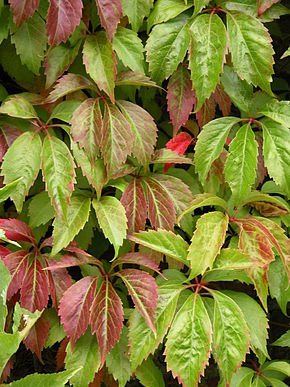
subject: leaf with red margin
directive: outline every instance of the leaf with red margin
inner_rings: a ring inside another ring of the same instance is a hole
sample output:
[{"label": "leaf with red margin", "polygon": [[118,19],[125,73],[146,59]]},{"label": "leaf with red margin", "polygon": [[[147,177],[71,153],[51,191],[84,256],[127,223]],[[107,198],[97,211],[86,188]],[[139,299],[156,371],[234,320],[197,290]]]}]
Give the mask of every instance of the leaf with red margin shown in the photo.
[{"label": "leaf with red margin", "polygon": [[114,261],[112,267],[115,267],[122,264],[127,263],[135,264],[146,267],[154,271],[160,275],[164,278],[163,274],[159,271],[158,266],[150,257],[144,254],[137,252],[131,252],[133,253],[128,253]]},{"label": "leaf with red margin", "polygon": [[67,290],[61,299],[58,313],[61,318],[61,322],[64,326],[64,329],[71,341],[72,351],[75,341],[83,334],[84,334],[88,326],[90,314],[89,313],[90,308],[95,296],[96,284],[96,278],[88,276],[78,281]]},{"label": "leaf with red margin", "polygon": [[94,166],[94,161],[99,153],[99,147],[101,140],[102,118],[100,107],[98,99],[88,98],[82,102],[80,106],[74,111],[72,119],[70,123],[71,125],[71,134],[74,141],[79,143],[80,147],[84,149],[88,157]]},{"label": "leaf with red margin", "polygon": [[[184,132],[181,132],[175,136],[176,137],[171,139],[167,142],[166,146],[166,149],[169,149],[179,154],[179,155],[183,155],[188,147],[191,143],[192,142],[192,138],[188,133]],[[166,163],[164,169],[164,173],[166,173],[169,168],[174,164],[171,163]]]},{"label": "leaf with red margin", "polygon": [[21,26],[23,22],[24,22],[30,18],[38,8],[39,6],[39,1],[41,0],[25,0],[21,1],[17,0],[10,0],[9,2],[11,6],[11,10],[13,15],[14,22],[17,26]]},{"label": "leaf with red margin", "polygon": [[134,269],[125,269],[116,273],[123,281],[126,286],[135,306],[141,314],[145,319],[147,324],[153,332],[156,335],[155,320],[155,313],[157,306],[158,293],[157,292],[157,285],[153,277],[146,272],[140,270]]},{"label": "leaf with red margin", "polygon": [[172,200],[165,189],[156,181],[149,178],[143,181],[146,184],[147,194],[148,210],[148,216],[147,216],[150,221],[152,227],[156,229],[161,228],[167,230],[173,230],[176,219],[176,213],[175,206]]},{"label": "leaf with red margin", "polygon": [[[204,104],[203,104],[201,108],[196,114],[196,118],[198,122],[199,127],[201,128],[206,124],[215,118],[215,114],[216,106],[215,100],[212,94],[208,100],[207,98]],[[195,110],[197,105],[197,101],[195,98],[195,104],[194,102]]]},{"label": "leaf with red margin", "polygon": [[6,124],[5,124],[0,127],[0,162],[2,162],[5,154],[8,149],[16,139],[18,137],[23,133],[20,129],[10,125]]},{"label": "leaf with red margin", "polygon": [[261,0],[257,3],[259,4],[258,12],[258,16],[260,16],[265,12],[273,5],[279,2],[279,0]]},{"label": "leaf with red margin", "polygon": [[192,82],[190,78],[190,73],[186,68],[180,65],[170,78],[168,85],[167,100],[167,104],[169,113],[173,126],[173,138],[175,137],[178,131],[182,125],[185,125],[193,108],[194,98],[194,92],[192,89]]},{"label": "leaf with red margin", "polygon": [[78,266],[86,264],[91,264],[95,265],[97,264],[101,265],[101,264],[97,259],[92,256],[88,256],[86,255],[81,257],[77,257],[72,255],[64,255],[59,262],[56,262],[56,263],[45,268],[45,270],[55,270],[70,267]]},{"label": "leaf with red margin", "polygon": [[122,14],[122,5],[120,0],[96,0],[96,2],[102,26],[106,31],[108,38],[112,41]]},{"label": "leaf with red margin", "polygon": [[47,30],[49,42],[50,46],[55,46],[63,41],[65,42],[68,38],[74,31],[76,27],[79,23],[82,15],[82,11],[83,5],[81,0],[49,0],[50,4],[47,17]]},{"label": "leaf with red margin", "polygon": [[23,279],[25,275],[27,269],[29,257],[30,254],[24,250],[20,250],[0,257],[10,272],[11,278],[9,286],[7,292],[7,300],[10,300],[15,293],[21,288]]},{"label": "leaf with red margin", "polygon": [[20,294],[20,301],[21,307],[26,309],[33,313],[37,310],[42,311],[47,305],[49,297],[49,286],[47,274],[42,270],[43,268],[38,258],[33,258],[29,266],[26,271],[25,275],[23,279]]},{"label": "leaf with red margin", "polygon": [[92,334],[96,333],[101,355],[101,369],[105,361],[106,355],[109,351],[110,352],[115,343],[116,340],[119,341],[121,332],[123,325],[124,314],[122,305],[122,301],[114,289],[107,277],[103,283],[102,283],[90,309],[90,322],[92,330]]},{"label": "leaf with red margin", "polygon": [[128,185],[122,196],[120,200],[126,211],[126,216],[128,220],[128,233],[132,233],[141,230],[145,230],[145,226],[147,215],[146,208],[147,206],[145,192],[141,184],[138,180],[134,178]]},{"label": "leaf with red margin", "polygon": [[28,336],[25,338],[24,343],[27,349],[36,354],[41,363],[42,362],[42,358],[41,353],[43,349],[45,343],[47,339],[49,333],[50,323],[49,319],[43,314],[42,315],[33,326],[29,332]]},{"label": "leaf with red margin", "polygon": [[36,242],[33,233],[31,229],[28,225],[21,221],[17,219],[11,219],[13,218],[9,219],[0,219],[0,228],[4,230],[7,238],[13,241],[15,241],[20,242],[18,241],[28,242],[33,245],[36,245]]},{"label": "leaf with red margin", "polygon": [[222,86],[221,85],[217,85],[215,90],[213,94],[213,97],[217,104],[218,104],[219,108],[224,116],[228,116],[231,110],[231,101],[229,97],[225,92]]}]

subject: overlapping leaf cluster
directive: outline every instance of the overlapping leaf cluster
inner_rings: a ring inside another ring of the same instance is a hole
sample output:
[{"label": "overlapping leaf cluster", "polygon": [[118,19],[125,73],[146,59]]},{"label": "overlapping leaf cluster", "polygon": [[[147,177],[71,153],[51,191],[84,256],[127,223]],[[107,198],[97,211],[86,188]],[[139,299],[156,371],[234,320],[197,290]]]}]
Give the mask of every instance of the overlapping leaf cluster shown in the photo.
[{"label": "overlapping leaf cluster", "polygon": [[[166,382],[154,359],[155,354],[164,354],[167,369],[184,386],[198,386],[212,355],[219,372],[219,386],[283,386],[285,378],[290,376],[288,364],[281,360],[271,361],[268,348],[268,296],[275,298],[283,314],[287,315],[289,296],[289,241],[288,237],[290,184],[289,167],[289,128],[290,106],[273,81],[275,52],[267,26],[290,11],[281,2],[264,0],[213,1],[205,0],[12,0],[0,1],[0,63],[5,75],[0,87],[0,156],[3,185],[1,189],[0,254],[0,381],[21,385],[35,384],[84,386],[104,384],[125,386],[134,374],[144,386],[163,386]],[[13,356],[21,342],[42,361],[42,349],[57,345],[57,370],[66,370],[50,375],[31,375],[13,382]],[[288,345],[286,333],[275,345]],[[279,59],[276,52],[276,61],[287,60],[289,48]],[[253,364],[239,368],[249,358]]]}]

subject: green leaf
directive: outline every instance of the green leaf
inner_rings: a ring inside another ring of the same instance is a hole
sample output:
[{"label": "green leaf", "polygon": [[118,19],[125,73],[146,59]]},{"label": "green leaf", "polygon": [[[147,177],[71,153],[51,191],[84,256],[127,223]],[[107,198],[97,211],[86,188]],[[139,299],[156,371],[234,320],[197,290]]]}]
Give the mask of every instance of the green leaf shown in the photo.
[{"label": "green leaf", "polygon": [[151,78],[158,83],[161,83],[163,80],[168,78],[176,69],[178,65],[183,59],[186,53],[190,39],[188,16],[183,14],[168,22],[154,27],[147,41],[146,47],[147,55],[147,60],[149,63],[149,69],[151,73]]},{"label": "green leaf", "polygon": [[42,143],[39,135],[32,132],[25,132],[15,140],[6,153],[2,165],[2,174],[4,177],[4,183],[7,184],[11,183],[17,179],[22,178],[18,183],[16,187],[10,196],[14,203],[18,212],[21,212],[24,200],[35,180],[39,171],[41,163],[41,153]]},{"label": "green leaf", "polygon": [[249,347],[249,331],[241,310],[238,306],[232,299],[218,291],[211,291],[214,298],[214,320],[213,324],[214,336],[214,355],[226,383],[229,383],[235,370],[239,367],[241,363],[244,359]]},{"label": "green leaf", "polygon": [[244,124],[239,130],[236,136],[229,146],[229,153],[225,165],[225,178],[231,189],[235,203],[240,204],[250,191],[252,186],[255,182],[258,151],[258,145],[255,139],[255,136],[251,128],[250,124]]},{"label": "green leaf", "polygon": [[125,28],[119,26],[114,37],[113,42],[113,48],[125,66],[129,67],[133,71],[138,71],[144,74],[144,57],[143,53],[144,49],[141,39],[138,37],[137,33],[129,29]]},{"label": "green leaf", "polygon": [[226,140],[229,133],[232,127],[239,122],[239,119],[235,117],[222,117],[224,118],[219,118],[210,122],[203,127],[203,129],[199,135],[195,148],[195,168],[199,175],[201,183],[205,184],[209,170],[214,160],[218,158],[222,151]]},{"label": "green leaf", "polygon": [[45,348],[52,347],[55,343],[59,342],[59,343],[66,337],[66,333],[64,332],[63,325],[61,325],[59,316],[58,316],[57,312],[54,308],[50,308],[46,310],[49,313],[47,313],[49,321],[49,333],[46,341],[44,346]]},{"label": "green leaf", "polygon": [[190,277],[191,279],[200,274],[204,274],[207,268],[212,268],[214,261],[220,250],[224,242],[226,233],[228,226],[228,216],[218,211],[210,212],[203,215],[199,218],[196,225],[196,229],[191,240],[191,243],[189,247],[187,259],[191,261],[191,270]]},{"label": "green leaf", "polygon": [[96,336],[91,334],[90,330],[87,330],[85,334],[78,339],[74,346],[73,351],[71,349],[71,344],[69,343],[66,349],[65,365],[67,370],[70,371],[74,370],[78,367],[81,367],[80,371],[70,378],[71,384],[75,387],[80,387],[87,386],[93,381],[95,374],[98,370],[100,366],[101,362],[100,354],[97,340]]},{"label": "green leaf", "polygon": [[237,370],[237,371],[233,376],[231,382],[230,387],[247,387],[252,386],[251,382],[255,373],[253,372],[255,371],[246,367],[242,367]]},{"label": "green leaf", "polygon": [[125,326],[123,326],[119,342],[116,342],[110,353],[107,354],[106,361],[106,365],[110,374],[112,374],[115,380],[119,382],[119,387],[125,387],[126,383],[130,380],[132,372],[130,363],[128,357],[129,348],[128,347],[128,328]]},{"label": "green leaf", "polygon": [[218,0],[216,4],[221,6],[224,9],[231,11],[239,11],[248,15],[255,17],[257,17],[258,13],[258,5],[255,0],[228,0],[226,1],[222,0]]},{"label": "green leaf", "polygon": [[204,8],[209,4],[210,0],[194,0],[194,10],[193,17],[199,14],[203,9]]},{"label": "green leaf", "polygon": [[0,281],[0,332],[4,331],[7,313],[6,301],[7,291],[10,282],[11,276],[10,278],[10,273],[9,271],[4,264],[0,258],[0,274],[1,272]]},{"label": "green leaf", "polygon": [[193,164],[193,161],[189,158],[185,156],[183,156],[174,151],[170,149],[163,148],[155,151],[153,159],[151,161],[152,164],[162,164],[166,163],[183,164]]},{"label": "green leaf", "polygon": [[51,202],[57,215],[63,218],[64,222],[67,222],[68,203],[72,193],[75,175],[73,158],[65,143],[59,139],[53,136],[46,136],[44,141],[42,154],[43,160],[42,170],[44,179],[46,183],[46,188],[51,199]]},{"label": "green leaf", "polygon": [[153,5],[153,0],[121,0],[122,5],[123,9],[123,14],[128,16],[129,21],[132,27],[133,31],[138,32],[143,23],[143,19],[148,16]]},{"label": "green leaf", "polygon": [[249,105],[251,100],[253,96],[253,87],[247,82],[239,77],[232,67],[225,65],[223,73],[221,76],[221,82],[224,89],[230,98],[234,105],[244,112],[249,112]]},{"label": "green leaf", "polygon": [[89,216],[91,202],[90,198],[76,194],[72,195],[70,204],[68,208],[67,215],[67,224],[60,216],[56,216],[53,225],[54,229],[52,234],[54,243],[53,244],[53,248],[51,254],[52,256],[58,253],[62,248],[66,247],[83,228],[88,220]]},{"label": "green leaf", "polygon": [[256,208],[262,215],[267,216],[272,216],[285,214],[285,215],[289,214],[289,208],[285,202],[283,202],[279,196],[276,197],[265,194],[258,191],[253,191],[247,195],[247,196],[243,201],[243,206],[251,206]]},{"label": "green leaf", "polygon": [[18,95],[13,95],[2,104],[0,108],[0,114],[6,114],[12,117],[14,117],[26,119],[37,119],[38,117],[33,107],[28,100]]},{"label": "green leaf", "polygon": [[271,43],[271,38],[263,24],[256,18],[242,13],[241,13],[233,12],[227,14],[227,22],[228,32],[232,62],[240,77],[255,86],[259,86],[263,90],[273,96],[270,86],[270,82],[272,81],[273,67],[273,54],[274,52]]},{"label": "green leaf", "polygon": [[290,331],[289,329],[286,333],[281,336],[274,342],[271,345],[283,347],[290,347]]},{"label": "green leaf", "polygon": [[290,290],[288,277],[286,272],[281,257],[277,256],[275,261],[270,264],[268,272],[269,288],[271,297],[276,299],[280,307],[282,312],[287,316],[287,306],[290,301]]},{"label": "green leaf", "polygon": [[128,236],[129,239],[134,242],[140,244],[153,250],[157,251],[185,264],[189,263],[186,258],[187,254],[188,245],[186,241],[179,235],[174,234],[173,232],[159,229],[158,231],[153,230],[145,231],[133,234]]},{"label": "green leaf", "polygon": [[58,119],[67,123],[71,121],[74,111],[79,107],[81,103],[80,101],[72,100],[67,100],[62,102],[58,103],[52,112],[49,120],[56,119]]},{"label": "green leaf", "polygon": [[281,373],[282,373],[288,377],[290,377],[290,364],[285,361],[272,361],[270,362],[265,363],[261,366],[260,370],[263,374],[266,371],[277,371]]},{"label": "green leaf", "polygon": [[196,293],[189,296],[177,313],[167,337],[166,350],[166,360],[168,370],[171,370],[174,377],[178,377],[179,382],[187,386],[196,386],[205,367],[208,363],[212,338],[212,326],[206,309],[200,296]]},{"label": "green leaf", "polygon": [[38,13],[34,13],[34,14],[27,22],[22,24],[22,25],[11,37],[11,41],[15,45],[17,54],[19,55],[22,63],[27,66],[27,68],[35,74],[38,75],[47,45],[47,38],[45,26],[45,22]]},{"label": "green leaf", "polygon": [[6,185],[2,188],[0,190],[0,203],[4,201],[9,198],[10,195],[15,191],[15,187],[17,187],[18,183],[24,178],[22,177],[19,178]]},{"label": "green leaf", "polygon": [[113,244],[115,251],[115,257],[117,257],[120,246],[122,247],[123,241],[126,237],[127,224],[127,220],[124,208],[118,199],[114,197],[110,196],[103,196],[98,202],[95,198],[93,201],[93,204],[99,224],[104,233],[105,237]]},{"label": "green leaf", "polygon": [[135,374],[136,376],[143,385],[147,387],[165,387],[163,376],[163,375],[159,367],[157,367],[153,360],[151,356],[150,356],[136,369]]},{"label": "green leaf", "polygon": [[250,344],[252,349],[256,354],[259,360],[260,364],[262,364],[264,356],[269,358],[269,355],[267,351],[267,344],[268,334],[267,330],[268,326],[268,320],[263,310],[259,304],[252,298],[245,293],[227,290],[222,292],[231,298],[232,298],[242,311],[250,333]]},{"label": "green leaf", "polygon": [[289,169],[290,159],[289,146],[290,148],[289,139],[289,130],[284,126],[269,119],[263,119],[261,122],[263,129],[263,140],[264,138],[263,147],[264,161],[266,166],[268,170],[269,175],[274,179],[275,183],[279,185],[284,191],[289,198],[290,196],[290,174]]},{"label": "green leaf", "polygon": [[146,76],[142,73],[138,72],[134,72],[130,70],[126,70],[124,71],[118,72],[117,77],[116,75],[116,80],[115,84],[119,86],[125,86],[129,85],[138,86],[142,86],[153,87],[161,89],[161,87],[159,86],[148,77]]},{"label": "green leaf", "polygon": [[130,353],[130,360],[133,371],[147,358],[150,353],[153,354],[155,350],[163,339],[171,323],[174,316],[179,295],[183,288],[181,283],[167,280],[163,285],[158,286],[158,294],[157,307],[155,316],[156,336],[148,326],[145,320],[137,309],[134,309],[131,313],[129,319],[129,331]]},{"label": "green leaf", "polygon": [[290,47],[288,47],[288,48],[283,54],[280,59],[283,59],[290,56]]},{"label": "green leaf", "polygon": [[220,80],[219,76],[222,71],[227,49],[227,41],[225,25],[217,14],[204,14],[195,18],[190,28],[191,38],[190,58],[189,65],[191,72],[191,76],[196,94],[197,101],[196,112],[200,110],[206,99],[210,97]]},{"label": "green leaf", "polygon": [[290,123],[290,105],[289,101],[277,101],[275,100],[270,103],[265,107],[264,107],[260,113],[268,117],[284,126],[289,128],[290,126],[289,121]]},{"label": "green leaf", "polygon": [[58,387],[65,386],[68,381],[81,370],[81,366],[73,370],[67,370],[62,372],[51,374],[39,374],[37,373],[29,375],[22,379],[15,381],[10,384],[11,387],[25,387],[29,386],[40,387]]},{"label": "green leaf", "polygon": [[43,191],[38,194],[34,196],[30,202],[28,211],[29,215],[29,225],[31,228],[35,228],[45,224],[49,222],[54,216],[54,210],[52,206],[51,205],[49,197],[46,191]]},{"label": "green leaf", "polygon": [[94,37],[93,35],[87,36],[83,49],[83,62],[85,65],[87,72],[96,83],[99,89],[104,91],[110,98],[114,104],[114,83],[116,74],[115,63],[115,58],[110,41],[107,38],[105,31],[100,31]]},{"label": "green leaf", "polygon": [[174,18],[180,14],[193,6],[192,1],[186,2],[185,4],[184,0],[157,0],[154,5],[153,10],[148,18],[147,25],[147,33],[154,25],[162,23]]}]

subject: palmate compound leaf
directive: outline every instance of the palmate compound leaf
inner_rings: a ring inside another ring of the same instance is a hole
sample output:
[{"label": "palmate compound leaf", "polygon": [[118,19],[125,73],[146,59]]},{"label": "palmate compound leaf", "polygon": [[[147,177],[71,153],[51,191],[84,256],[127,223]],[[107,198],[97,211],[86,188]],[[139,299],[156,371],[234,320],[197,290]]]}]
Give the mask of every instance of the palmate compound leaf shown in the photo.
[{"label": "palmate compound leaf", "polygon": [[249,123],[242,126],[237,133],[235,139],[230,143],[229,152],[225,165],[224,174],[225,172],[225,179],[228,183],[230,187],[236,204],[240,204],[250,191],[253,184],[254,184],[256,176],[257,159],[258,153],[258,145],[255,139],[255,136]]},{"label": "palmate compound leaf", "polygon": [[272,95],[270,84],[272,80],[273,68],[273,54],[274,52],[271,43],[271,38],[263,24],[256,18],[239,12],[238,12],[227,13],[227,28],[228,32],[231,56],[234,68],[236,69],[240,77],[255,86],[259,86],[263,90],[269,94]]},{"label": "palmate compound leaf", "polygon": [[190,28],[191,38],[191,42],[189,66],[191,71],[191,76],[196,95],[197,101],[196,111],[199,111],[206,99],[209,98],[219,82],[219,75],[222,71],[226,53],[227,51],[227,39],[225,26],[220,17],[212,13],[210,14],[203,14],[195,18]]},{"label": "palmate compound leaf", "polygon": [[192,83],[190,79],[190,75],[188,70],[184,66],[180,65],[177,69],[169,79],[167,97],[167,107],[169,112],[173,127],[173,138],[175,137],[178,131],[182,125],[185,125],[193,108],[194,97],[194,93],[192,89]]},{"label": "palmate compound leaf", "polygon": [[151,78],[155,81],[160,84],[163,80],[168,78],[176,69],[178,65],[183,59],[186,53],[189,44],[190,38],[188,19],[187,15],[183,14],[168,22],[155,26],[152,31],[147,41],[146,47],[147,55],[147,60],[149,63],[149,69],[151,73]]},{"label": "palmate compound leaf", "polygon": [[155,312],[157,305],[157,300],[158,296],[157,289],[157,285],[153,277],[147,273],[147,272],[135,269],[123,269],[115,274],[120,277],[126,286],[135,306],[144,318],[147,324],[150,328],[156,337],[155,316]]},{"label": "palmate compound leaf", "polygon": [[73,350],[74,345],[78,338],[84,334],[88,327],[90,316],[90,309],[95,297],[96,283],[96,278],[86,276],[77,282],[68,289],[66,291],[61,299],[58,312],[65,331],[70,339],[71,343],[71,349]]},{"label": "palmate compound leaf", "polygon": [[178,381],[185,386],[192,387],[197,386],[201,375],[203,374],[204,369],[208,363],[210,352],[212,337],[212,326],[207,311],[200,296],[196,293],[189,296],[179,310],[176,315],[167,336],[167,340],[165,352],[166,356],[167,369],[172,371],[174,377],[178,376]]},{"label": "palmate compound leaf", "polygon": [[120,200],[122,205],[124,206],[126,212],[126,216],[128,220],[128,233],[136,232],[140,230],[144,230],[147,216],[146,205],[147,207],[146,197],[145,192],[141,183],[135,177],[127,186]]},{"label": "palmate compound leaf", "polygon": [[76,27],[80,22],[81,17],[82,13],[83,4],[81,0],[50,0],[50,4],[47,17],[47,28],[49,43],[52,46],[57,46],[61,42],[67,40],[69,36],[73,33]]},{"label": "palmate compound leaf", "polygon": [[17,179],[22,178],[18,183],[16,187],[10,196],[14,203],[18,212],[21,212],[24,200],[35,180],[39,171],[41,163],[41,157],[42,143],[39,135],[32,132],[25,132],[15,140],[6,153],[2,165],[2,169],[1,173],[4,177],[4,183],[8,184]]},{"label": "palmate compound leaf", "polygon": [[42,167],[43,176],[46,184],[46,188],[51,199],[51,202],[57,215],[63,218],[64,222],[67,222],[68,204],[72,193],[75,180],[74,162],[71,154],[65,143],[56,137],[52,136],[46,136],[43,144],[42,157],[43,158]]},{"label": "palmate compound leaf", "polygon": [[117,27],[118,24],[122,15],[122,5],[121,0],[96,0],[96,2],[101,23],[102,26],[106,31],[108,38],[112,41],[116,31]]},{"label": "palmate compound leaf", "polygon": [[104,31],[99,31],[95,36],[91,35],[86,38],[85,43],[83,49],[83,62],[86,68],[87,72],[95,82],[100,90],[103,90],[110,98],[113,104],[115,100],[114,95],[114,83],[116,76],[116,62],[115,55],[113,51],[111,42],[108,40]]},{"label": "palmate compound leaf", "polygon": [[155,350],[166,334],[174,316],[179,295],[183,288],[182,283],[166,282],[158,287],[158,293],[157,306],[155,318],[156,334],[155,338],[153,331],[150,329],[145,320],[137,309],[133,310],[129,318],[129,336],[130,358],[132,369],[135,370],[148,356],[151,352],[153,354]]},{"label": "palmate compound leaf", "polygon": [[209,170],[214,160],[218,158],[222,151],[228,135],[233,126],[239,122],[239,118],[233,117],[223,117],[212,121],[203,127],[203,129],[199,135],[195,148],[195,168],[199,175],[202,184],[205,184]]},{"label": "palmate compound leaf", "polygon": [[84,227],[89,217],[91,203],[91,199],[87,197],[80,195],[76,194],[72,196],[70,204],[68,208],[67,217],[67,224],[60,216],[56,216],[53,225],[54,229],[52,234],[54,243],[53,244],[53,248],[51,254],[52,256],[56,254],[63,248],[67,247],[68,245],[74,238]]},{"label": "palmate compound leaf", "polygon": [[132,153],[135,158],[142,164],[149,162],[153,153],[157,138],[157,127],[151,115],[145,110],[139,106],[128,101],[118,100],[118,105],[121,109],[122,113],[129,123],[132,131],[134,140],[132,149]]},{"label": "palmate compound leaf", "polygon": [[114,174],[126,160],[127,156],[131,154],[133,148],[134,136],[132,132],[130,123],[115,105],[109,104],[106,103],[104,112],[102,133],[101,150],[108,173]]},{"label": "palmate compound leaf", "polygon": [[111,196],[104,196],[99,200],[93,199],[93,204],[99,224],[106,238],[113,244],[115,251],[115,258],[118,254],[119,248],[123,245],[123,241],[126,237],[127,225],[127,220],[125,210],[123,206],[120,201],[116,198]]},{"label": "palmate compound leaf", "polygon": [[217,291],[211,291],[214,298],[214,307],[213,330],[214,335],[213,350],[214,356],[226,383],[229,384],[233,374],[243,361],[249,349],[249,331],[242,312],[238,305],[229,297],[222,293]]},{"label": "palmate compound leaf", "polygon": [[17,26],[19,26],[25,21],[31,17],[38,8],[40,0],[25,0],[20,2],[19,0],[11,0],[9,1],[11,8],[11,9],[13,16],[14,21]]},{"label": "palmate compound leaf", "polygon": [[191,240],[191,243],[189,247],[187,259],[191,262],[191,272],[190,277],[191,279],[200,274],[204,274],[207,268],[212,268],[214,261],[220,250],[224,242],[226,233],[228,226],[228,216],[218,211],[210,212],[203,215],[199,218],[196,225],[196,229]]},{"label": "palmate compound leaf", "polygon": [[138,31],[142,25],[144,17],[148,16],[153,5],[153,0],[121,0],[123,9],[123,15],[127,15],[133,31],[138,32]]},{"label": "palmate compound leaf", "polygon": [[261,120],[263,131],[263,147],[264,161],[267,168],[269,174],[274,180],[283,190],[288,197],[290,197],[290,182],[289,165],[290,161],[289,146],[289,130],[287,127],[268,118]]},{"label": "palmate compound leaf", "polygon": [[107,352],[110,352],[115,343],[116,340],[119,341],[121,332],[123,325],[124,314],[121,300],[108,279],[107,276],[101,285],[95,298],[90,308],[90,323],[92,330],[92,334],[96,333],[101,357],[101,368],[105,361]]}]

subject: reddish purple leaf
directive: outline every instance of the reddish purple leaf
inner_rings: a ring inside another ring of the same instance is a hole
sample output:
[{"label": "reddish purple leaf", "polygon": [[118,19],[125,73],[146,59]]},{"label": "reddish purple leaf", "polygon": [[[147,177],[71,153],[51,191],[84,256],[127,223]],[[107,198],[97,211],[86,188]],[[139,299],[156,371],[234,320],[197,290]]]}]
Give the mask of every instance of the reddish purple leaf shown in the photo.
[{"label": "reddish purple leaf", "polygon": [[213,92],[213,97],[217,104],[218,104],[219,108],[224,116],[228,116],[230,114],[231,108],[231,101],[229,97],[225,92],[221,85],[217,85],[214,94]]},{"label": "reddish purple leaf", "polygon": [[134,269],[125,269],[115,274],[123,280],[133,301],[135,306],[144,318],[146,322],[152,331],[156,334],[155,321],[155,312],[157,305],[158,294],[157,291],[157,285],[153,277],[146,272],[140,270]]},{"label": "reddish purple leaf", "polygon": [[101,22],[101,25],[105,28],[108,38],[112,41],[122,14],[122,5],[120,0],[96,0],[97,7]]},{"label": "reddish purple leaf", "polygon": [[96,279],[92,277],[87,276],[77,282],[68,289],[64,294],[60,302],[58,315],[61,317],[61,322],[64,326],[64,329],[71,341],[72,350],[77,339],[84,334],[88,326],[90,316],[89,311],[95,295],[96,285]]},{"label": "reddish purple leaf", "polygon": [[53,245],[53,238],[52,236],[47,238],[41,243],[40,248],[40,250],[45,247],[52,247]]},{"label": "reddish purple leaf", "polygon": [[7,255],[11,253],[11,251],[7,248],[1,245],[0,246],[0,258],[2,259],[7,256]]},{"label": "reddish purple leaf", "polygon": [[186,68],[180,65],[174,73],[170,78],[168,85],[167,101],[168,109],[173,126],[173,138],[175,137],[178,131],[182,125],[185,125],[193,108],[194,98],[194,92],[192,89],[192,83],[189,72]]},{"label": "reddish purple leaf", "polygon": [[[68,273],[66,269],[59,269],[56,271],[48,271],[47,276],[48,274],[49,288],[53,306],[57,309],[59,304],[60,300],[67,289],[71,287],[72,285],[72,280]],[[55,265],[56,261],[46,258],[45,259],[47,267],[51,265]]]},{"label": "reddish purple leaf", "polygon": [[145,225],[147,216],[146,209],[147,206],[145,192],[141,184],[138,180],[134,178],[128,185],[122,196],[120,201],[124,207],[126,212],[126,216],[128,220],[128,231],[130,234],[137,231],[141,230],[145,230]]},{"label": "reddish purple leaf", "polygon": [[19,241],[28,242],[32,244],[32,245],[36,245],[36,242],[33,233],[31,229],[28,225],[17,219],[0,219],[0,228],[4,230],[7,238],[13,241]]},{"label": "reddish purple leaf", "polygon": [[114,261],[113,266],[114,267],[121,264],[128,263],[135,264],[146,267],[156,272],[165,278],[160,271],[159,272],[158,266],[150,257],[144,254],[137,252],[131,252],[133,253],[128,253]]},{"label": "reddish purple leaf", "polygon": [[[216,105],[215,100],[212,94],[208,100],[207,98],[204,104],[203,104],[201,108],[196,114],[196,118],[198,122],[200,128],[201,128],[207,123],[214,119],[215,115]],[[196,110],[197,103],[196,98],[195,101],[195,108]]]},{"label": "reddish purple leaf", "polygon": [[123,325],[124,314],[121,300],[120,298],[107,278],[102,284],[95,298],[90,310],[90,322],[92,330],[92,333],[96,333],[101,355],[101,367],[103,366],[107,353],[109,353],[114,345],[116,340],[119,341],[121,332]]},{"label": "reddish purple leaf", "polygon": [[2,162],[5,154],[8,149],[16,139],[19,136],[23,133],[20,129],[17,128],[6,124],[1,127],[0,128],[0,162]]},{"label": "reddish purple leaf", "polygon": [[7,300],[10,300],[13,295],[21,288],[24,277],[27,269],[29,257],[30,254],[24,250],[20,250],[0,257],[9,271],[11,276],[11,280],[7,292]]},{"label": "reddish purple leaf", "polygon": [[57,262],[54,264],[47,267],[46,266],[46,270],[55,270],[70,267],[78,266],[86,264],[94,264],[99,263],[97,259],[91,256],[91,257],[84,256],[80,258],[75,256],[69,255],[64,255],[59,262]]},{"label": "reddish purple leaf", "polygon": [[13,370],[14,365],[14,361],[13,357],[11,357],[4,368],[2,372],[1,379],[1,381],[6,382],[10,376],[12,368]]},{"label": "reddish purple leaf", "polygon": [[82,11],[83,5],[81,0],[50,0],[50,5],[47,17],[47,28],[49,44],[52,46],[56,46],[63,41],[65,42],[68,38],[74,31],[76,27],[79,23],[82,15]]},{"label": "reddish purple leaf", "polygon": [[[72,241],[64,250],[68,251],[68,252],[76,254],[77,256],[81,255],[82,256],[93,257],[90,254],[78,247],[78,244],[74,241]],[[51,245],[52,247],[52,244]]]},{"label": "reddish purple leaf", "polygon": [[175,206],[172,200],[165,189],[159,183],[154,180],[149,178],[144,181],[146,185],[147,192],[148,210],[148,214],[147,216],[150,221],[152,227],[156,229],[161,228],[167,230],[172,230],[176,221],[176,213]]},{"label": "reddish purple leaf", "polygon": [[14,21],[17,26],[21,26],[24,21],[28,20],[34,13],[38,8],[39,4],[39,0],[9,0],[9,1],[11,5],[11,9],[13,16]]},{"label": "reddish purple leaf", "polygon": [[28,268],[23,279],[20,294],[20,301],[21,307],[25,308],[33,313],[36,310],[42,311],[47,305],[49,296],[49,286],[47,274],[42,270],[43,268],[40,262],[37,258],[33,258],[33,259]]},{"label": "reddish purple leaf", "polygon": [[37,355],[38,359],[42,362],[42,358],[41,353],[43,349],[45,343],[48,337],[50,325],[50,322],[48,318],[43,315],[36,322],[30,330],[28,335],[24,341],[26,348]]},{"label": "reddish purple leaf", "polygon": [[[175,136],[175,138],[170,139],[167,143],[166,145],[166,149],[170,149],[170,150],[174,151],[180,155],[183,155],[190,144],[191,144],[192,140],[191,136],[187,133],[185,132],[181,132]],[[166,171],[174,164],[169,163],[166,163],[164,167],[164,173],[168,172]]]}]

